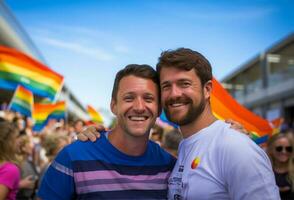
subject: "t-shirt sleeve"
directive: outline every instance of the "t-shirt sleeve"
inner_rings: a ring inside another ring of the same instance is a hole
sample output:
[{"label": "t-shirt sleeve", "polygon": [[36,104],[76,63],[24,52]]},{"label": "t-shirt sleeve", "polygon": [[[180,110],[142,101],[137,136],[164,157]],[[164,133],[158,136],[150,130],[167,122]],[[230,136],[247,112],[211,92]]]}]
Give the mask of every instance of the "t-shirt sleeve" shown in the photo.
[{"label": "t-shirt sleeve", "polygon": [[20,172],[17,166],[13,165],[15,164],[6,164],[5,168],[2,171],[0,178],[0,184],[4,185],[9,189],[11,190],[17,188],[20,178]]},{"label": "t-shirt sleeve", "polygon": [[[271,165],[270,161],[265,152],[253,142],[249,139],[242,136],[240,137],[237,135],[229,139],[225,139],[222,148],[223,154],[223,159],[219,161],[220,163],[223,178],[228,189],[229,194],[232,199],[240,199],[249,200],[256,199],[273,200],[279,199],[279,192],[275,182],[274,176]],[[238,134],[237,132],[232,134]]]},{"label": "t-shirt sleeve", "polygon": [[44,176],[39,190],[38,195],[41,199],[49,200],[60,199],[74,199],[75,197],[75,190],[73,172],[71,159],[67,149],[67,147],[65,147],[57,156],[53,162],[51,164],[46,172]]}]

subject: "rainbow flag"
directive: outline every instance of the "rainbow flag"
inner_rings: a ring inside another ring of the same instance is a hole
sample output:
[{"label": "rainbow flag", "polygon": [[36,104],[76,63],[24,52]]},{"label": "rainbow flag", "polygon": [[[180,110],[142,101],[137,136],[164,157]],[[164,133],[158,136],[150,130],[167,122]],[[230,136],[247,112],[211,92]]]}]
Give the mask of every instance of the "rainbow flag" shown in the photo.
[{"label": "rainbow flag", "polygon": [[30,117],[32,116],[32,112],[33,102],[34,101],[32,92],[24,87],[20,85],[19,85],[15,91],[14,95],[8,107],[11,110],[19,113],[25,116]]},{"label": "rainbow flag", "polygon": [[66,117],[66,105],[65,101],[61,101],[54,104],[36,104],[34,105],[33,118],[35,120],[35,124],[33,128],[34,131],[41,131],[47,124],[50,119],[57,119],[55,120],[65,119]]},{"label": "rainbow flag", "polygon": [[162,111],[160,115],[157,120],[158,123],[160,124],[164,123],[172,127],[177,129],[178,127],[178,125],[168,120],[164,111],[162,109]]},{"label": "rainbow flag", "polygon": [[258,143],[264,143],[270,135],[273,134],[273,129],[270,124],[270,122],[258,116],[243,106],[238,103],[221,85],[217,80],[213,79],[213,88],[210,101],[211,103],[212,110],[215,116],[220,119],[232,119],[242,124],[246,129],[252,133],[252,139]]},{"label": "rainbow flag", "polygon": [[64,77],[57,73],[41,63],[30,57],[14,49],[0,46],[0,87],[6,89],[11,90],[15,90],[19,83],[31,91],[36,95],[43,97],[47,97],[52,100],[54,100],[57,93],[59,93],[62,88]]},{"label": "rainbow flag", "polygon": [[284,121],[284,118],[280,117],[278,118],[277,118],[271,121],[271,124],[273,128],[273,133],[271,134],[277,134],[281,132],[282,125]]},{"label": "rainbow flag", "polygon": [[103,119],[99,112],[95,110],[92,106],[88,105],[87,108],[88,113],[92,121],[96,123],[101,124],[103,123]]}]

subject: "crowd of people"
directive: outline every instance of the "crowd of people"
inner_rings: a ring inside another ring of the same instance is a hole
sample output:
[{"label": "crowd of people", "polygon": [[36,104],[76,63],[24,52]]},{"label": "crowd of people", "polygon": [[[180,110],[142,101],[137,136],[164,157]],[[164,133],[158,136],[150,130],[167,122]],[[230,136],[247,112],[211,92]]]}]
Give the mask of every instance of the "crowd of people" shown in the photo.
[{"label": "crowd of people", "polygon": [[22,199],[24,200],[35,199],[37,190],[40,184],[44,173],[59,151],[61,149],[68,144],[72,143],[76,137],[76,134],[81,131],[85,124],[83,120],[77,120],[71,125],[64,123],[64,121],[59,121],[51,120],[41,133],[37,133],[32,130],[33,126],[33,122],[31,118],[27,118],[17,113],[7,110],[1,110],[0,123],[0,199]]},{"label": "crowd of people", "polygon": [[[78,135],[80,140],[88,140],[91,136],[84,129],[86,124],[81,120],[76,120],[73,124],[51,120],[41,133],[33,133],[33,121],[18,114],[7,110],[1,111],[0,122],[0,199],[73,199],[77,198],[90,199],[208,199],[280,199],[294,199],[294,161],[293,142],[294,134],[290,129],[285,133],[276,134],[268,140],[266,151],[256,145],[249,137],[233,129],[227,124],[215,118],[211,111],[209,100],[212,88],[211,81],[212,76],[210,63],[201,54],[192,50],[185,48],[163,52],[157,65],[157,72],[149,65],[128,65],[117,73],[112,93],[111,110],[117,117],[117,122],[110,130],[101,132],[99,140],[94,141],[75,141]],[[160,111],[160,103],[169,119],[179,125],[179,129],[165,129],[154,123]]]}]

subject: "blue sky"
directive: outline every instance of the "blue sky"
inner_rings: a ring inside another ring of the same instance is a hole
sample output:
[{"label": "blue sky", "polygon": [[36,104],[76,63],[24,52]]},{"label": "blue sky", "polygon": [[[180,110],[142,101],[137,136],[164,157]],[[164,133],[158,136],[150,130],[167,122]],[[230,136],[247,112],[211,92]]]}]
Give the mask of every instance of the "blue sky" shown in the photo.
[{"label": "blue sky", "polygon": [[199,51],[207,57],[213,66],[213,74],[217,79],[221,79],[253,57],[294,31],[294,2],[284,0],[232,1],[214,0],[198,1],[180,0],[176,1],[170,0],[136,0],[131,1],[95,0],[5,0],[6,3],[28,33],[47,61],[48,65],[65,76],[65,82],[81,102],[85,105],[90,104],[99,109],[109,109],[110,97],[115,73],[125,65],[133,63],[155,65],[162,50],[186,47]]}]

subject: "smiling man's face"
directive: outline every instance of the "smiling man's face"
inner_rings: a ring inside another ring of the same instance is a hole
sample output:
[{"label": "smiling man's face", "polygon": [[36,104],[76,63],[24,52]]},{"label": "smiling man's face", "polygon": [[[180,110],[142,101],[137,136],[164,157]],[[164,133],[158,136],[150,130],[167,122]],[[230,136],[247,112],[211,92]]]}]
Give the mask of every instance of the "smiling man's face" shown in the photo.
[{"label": "smiling man's face", "polygon": [[180,70],[172,67],[162,68],[160,75],[161,99],[162,105],[166,114],[168,119],[173,122],[181,126],[189,124],[195,121],[203,111],[207,102],[204,95],[204,89],[199,78],[193,69],[189,71],[184,70]]},{"label": "smiling man's face", "polygon": [[125,77],[120,80],[119,85],[118,91],[116,99],[111,101],[111,107],[112,111],[117,117],[118,128],[122,129],[122,131],[130,136],[135,137],[139,137],[148,135],[151,128],[154,124],[156,119],[158,116],[158,108],[159,104],[158,89],[157,85],[151,80],[149,79],[137,77],[133,75],[130,75]]}]

